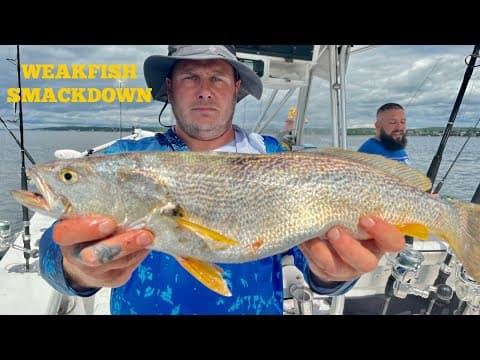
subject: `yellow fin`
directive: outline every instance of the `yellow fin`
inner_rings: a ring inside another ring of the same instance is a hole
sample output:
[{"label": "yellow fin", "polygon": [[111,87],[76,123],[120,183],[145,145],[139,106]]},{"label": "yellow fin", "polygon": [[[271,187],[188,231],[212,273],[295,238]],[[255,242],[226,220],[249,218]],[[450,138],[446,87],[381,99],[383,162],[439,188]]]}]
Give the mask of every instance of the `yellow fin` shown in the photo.
[{"label": "yellow fin", "polygon": [[[180,217],[174,217],[175,221],[182,226],[193,232],[200,237],[205,240],[212,240],[219,243],[231,245],[239,245],[238,241],[227,237],[213,230]],[[212,243],[208,242],[209,246]]]},{"label": "yellow fin", "polygon": [[214,264],[208,263],[194,258],[188,257],[176,257],[176,259],[182,267],[204,285],[211,290],[221,295],[231,297],[231,293],[229,289],[225,280],[221,275],[224,271],[220,267]]},{"label": "yellow fin", "polygon": [[401,181],[422,191],[427,191],[431,189],[432,184],[430,179],[418,170],[397,161],[392,160],[380,155],[370,154],[358,152],[359,151],[347,150],[336,147],[324,147],[326,148],[308,149],[303,152],[309,153],[334,157],[355,162],[361,164],[363,164],[389,174],[397,178]]},{"label": "yellow fin", "polygon": [[415,237],[424,240],[428,239],[429,231],[424,225],[420,224],[406,224],[404,225],[396,225],[397,228],[405,235],[407,235]]}]

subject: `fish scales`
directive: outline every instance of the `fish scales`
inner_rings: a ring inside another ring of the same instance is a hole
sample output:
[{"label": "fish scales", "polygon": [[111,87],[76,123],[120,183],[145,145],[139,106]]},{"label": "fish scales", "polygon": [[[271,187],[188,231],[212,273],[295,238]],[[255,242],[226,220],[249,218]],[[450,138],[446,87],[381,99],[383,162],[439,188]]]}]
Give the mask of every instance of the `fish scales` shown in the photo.
[{"label": "fish scales", "polygon": [[[313,152],[296,152],[262,155],[186,152],[148,152],[126,153],[71,160],[63,160],[37,166],[29,172],[37,183],[44,183],[43,190],[50,193],[47,197],[68,199],[71,211],[79,213],[99,213],[113,216],[127,229],[140,224],[153,230],[156,236],[152,249],[183,257],[189,257],[212,263],[238,263],[266,257],[286,250],[316,236],[323,237],[328,229],[335,225],[341,225],[359,239],[367,237],[357,226],[360,215],[377,216],[397,226],[419,224],[446,240],[474,278],[480,279],[480,245],[477,236],[480,231],[478,205],[435,198],[424,192],[430,181],[416,170],[381,157],[338,149],[321,149]],[[77,179],[75,184],[66,184],[59,175],[66,169],[73,170]],[[219,241],[217,235],[222,239],[231,239],[235,244]]]}]

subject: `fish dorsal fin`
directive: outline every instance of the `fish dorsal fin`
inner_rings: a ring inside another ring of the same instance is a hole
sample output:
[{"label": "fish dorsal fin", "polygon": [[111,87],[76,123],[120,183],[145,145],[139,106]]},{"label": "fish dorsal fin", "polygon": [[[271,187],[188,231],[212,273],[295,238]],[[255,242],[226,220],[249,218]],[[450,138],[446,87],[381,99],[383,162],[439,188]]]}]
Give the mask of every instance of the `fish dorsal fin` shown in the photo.
[{"label": "fish dorsal fin", "polygon": [[347,150],[335,147],[327,147],[323,148],[303,150],[304,152],[334,157],[351,161],[369,166],[377,169],[389,174],[410,185],[422,191],[428,191],[432,186],[430,179],[419,171],[402,163],[384,157],[380,155],[369,154],[351,150]]}]

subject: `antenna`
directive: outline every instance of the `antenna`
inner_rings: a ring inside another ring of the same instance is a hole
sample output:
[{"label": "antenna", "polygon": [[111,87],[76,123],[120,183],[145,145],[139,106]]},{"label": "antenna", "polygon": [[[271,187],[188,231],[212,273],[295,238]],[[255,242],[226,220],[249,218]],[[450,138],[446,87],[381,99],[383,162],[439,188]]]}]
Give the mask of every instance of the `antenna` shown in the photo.
[{"label": "antenna", "polygon": [[[122,115],[122,104],[121,97],[119,97],[119,115],[120,133],[120,138],[122,138],[123,134]],[[123,89],[123,86],[126,81],[121,79],[119,79],[117,80],[118,84],[119,89]]]}]

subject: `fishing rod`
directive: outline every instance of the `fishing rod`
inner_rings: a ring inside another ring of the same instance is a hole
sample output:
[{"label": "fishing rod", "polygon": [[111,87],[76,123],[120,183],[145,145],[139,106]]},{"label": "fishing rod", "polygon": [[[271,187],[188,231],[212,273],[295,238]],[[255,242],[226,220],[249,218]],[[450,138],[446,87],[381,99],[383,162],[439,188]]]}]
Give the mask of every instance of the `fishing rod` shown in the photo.
[{"label": "fishing rod", "polygon": [[[441,142],[437,151],[428,170],[427,175],[430,179],[433,187],[442,159],[442,155],[447,141],[449,137],[466,89],[468,83],[471,77],[480,48],[480,45],[475,45],[466,70],[464,76],[463,80],[448,122],[443,134]],[[441,291],[430,293],[428,305],[425,314],[427,315],[431,314],[433,308],[438,300],[445,304],[449,304],[455,295],[452,288],[446,284],[452,270],[451,264],[453,256],[449,248],[445,259],[441,265],[437,276],[432,285]],[[437,194],[440,190],[446,177],[456,161],[461,151],[462,151],[469,139],[467,139],[454,161],[451,165],[443,179],[441,180],[432,193]]]},{"label": "fishing rod", "polygon": [[[28,190],[27,178],[26,173],[25,162],[25,158],[26,152],[24,146],[24,138],[23,117],[22,98],[21,77],[20,54],[20,48],[17,44],[16,64],[17,68],[17,76],[19,91],[19,105],[20,135],[21,161],[21,190]],[[29,261],[31,254],[31,248],[30,244],[31,238],[30,231],[29,212],[28,208],[22,205],[23,216],[24,230],[22,234],[24,246],[24,256],[26,263],[26,272],[30,271]]]},{"label": "fishing rod", "polygon": [[[0,121],[16,142],[18,146],[22,149],[22,146],[20,142],[15,135],[8,127],[4,120],[0,117]],[[25,153],[25,154],[33,166],[34,164],[35,166],[35,162],[33,158],[28,151],[24,148],[23,149]]]},{"label": "fishing rod", "polygon": [[[381,313],[384,315],[387,313],[392,297],[400,297],[404,298],[407,294],[403,291],[399,291],[400,285],[404,284],[403,288],[414,292],[423,297],[426,293],[429,301],[426,314],[430,314],[433,307],[438,299],[447,303],[453,298],[453,289],[445,283],[450,273],[450,269],[449,265],[452,255],[448,252],[437,277],[434,283],[435,291],[423,292],[414,290],[420,290],[408,285],[414,282],[417,274],[416,270],[419,268],[423,259],[417,259],[415,255],[422,255],[416,252],[412,248],[410,253],[403,254],[405,250],[400,253],[394,261],[393,271],[388,280],[385,289],[385,302]],[[475,63],[479,53],[480,45],[475,45],[458,94],[448,122],[443,134],[441,142],[437,151],[428,170],[427,175],[431,181],[433,187],[442,159],[442,155],[451,131],[469,81],[471,77]],[[411,245],[414,239],[406,237],[407,243]],[[410,265],[410,271],[406,271],[405,263]]]},{"label": "fishing rod", "polygon": [[434,191],[432,192],[437,195],[440,191],[442,187],[444,182],[464,149],[467,144],[471,138],[473,134],[473,130],[475,130],[480,122],[480,118],[479,118],[476,123],[469,135],[457,154],[455,158],[452,162],[450,166],[443,177],[436,186]]},{"label": "fishing rod", "polygon": [[[478,297],[479,293],[478,292],[478,283],[473,281],[469,281],[468,277],[462,277],[463,273],[457,269],[457,274],[456,272],[457,280],[462,287],[462,282],[466,289],[462,292],[465,294],[475,294],[469,302],[476,301],[474,297]],[[466,300],[464,294],[460,299],[456,292],[454,296],[458,303],[457,308],[453,311],[453,315],[461,315],[466,314],[467,308],[469,307],[469,303]],[[480,183],[479,183],[473,196],[472,195],[471,203],[480,204]]]},{"label": "fishing rod", "polygon": [[472,203],[480,204],[480,182],[479,185],[478,185],[476,190],[471,200]]},{"label": "fishing rod", "polygon": [[[466,303],[460,300],[457,295],[453,291],[450,286],[446,284],[447,281],[451,274],[452,268],[452,264],[451,264],[453,256],[449,247],[446,257],[443,262],[440,268],[436,279],[433,285],[442,290],[440,296],[432,293],[429,299],[429,304],[426,311],[426,315],[430,314],[437,300],[439,300],[445,304],[449,304],[451,300],[455,300],[458,304],[457,310],[454,311],[454,314],[460,313],[461,314],[464,310]],[[480,183],[479,183],[475,192],[471,199],[471,203],[480,204]],[[480,121],[480,118],[475,126],[475,128]]]},{"label": "fishing rod", "polygon": [[427,173],[427,177],[431,180],[433,187],[442,159],[442,155],[454,124],[459,108],[462,102],[465,91],[472,74],[478,55],[479,55],[480,45],[475,45],[472,53],[466,70],[464,76],[462,83],[449,119],[444,131],[440,144],[436,153],[431,163]]}]

